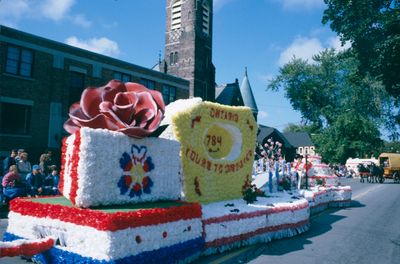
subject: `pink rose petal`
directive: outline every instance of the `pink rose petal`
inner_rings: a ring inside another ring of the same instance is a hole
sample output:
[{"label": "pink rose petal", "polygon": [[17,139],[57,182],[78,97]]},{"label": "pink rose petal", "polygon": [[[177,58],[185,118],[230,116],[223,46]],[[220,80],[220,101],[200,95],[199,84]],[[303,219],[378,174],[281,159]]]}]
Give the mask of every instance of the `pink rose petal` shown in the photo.
[{"label": "pink rose petal", "polygon": [[100,89],[102,89],[102,95],[101,97],[102,101],[106,101],[113,102],[115,97],[117,93],[124,92],[126,91],[125,84],[117,80],[111,80],[108,84],[104,86],[99,88]]},{"label": "pink rose petal", "polygon": [[158,127],[160,123],[164,116],[162,112],[160,111],[162,110],[158,110],[158,112],[153,119],[148,125],[147,128],[148,130],[155,131]]},{"label": "pink rose petal", "polygon": [[99,105],[101,102],[101,96],[102,90],[97,88],[91,87],[90,88],[86,88],[82,93],[80,103],[80,105],[84,114],[89,117],[93,117],[99,114]]},{"label": "pink rose petal", "polygon": [[72,117],[71,118],[73,122],[75,122],[79,123],[82,127],[99,128],[104,128],[115,131],[116,130],[120,129],[119,128],[112,119],[103,114],[99,114],[93,118],[86,120],[79,119]]},{"label": "pink rose petal", "polygon": [[155,111],[154,111],[151,109],[143,109],[143,110],[137,113],[136,112],[135,118],[136,122],[136,126],[143,128],[149,123],[149,120],[153,119],[155,115]]},{"label": "pink rose petal", "polygon": [[66,131],[71,134],[72,134],[79,130],[80,128],[80,126],[78,126],[70,119],[68,119],[64,124],[63,126]]}]

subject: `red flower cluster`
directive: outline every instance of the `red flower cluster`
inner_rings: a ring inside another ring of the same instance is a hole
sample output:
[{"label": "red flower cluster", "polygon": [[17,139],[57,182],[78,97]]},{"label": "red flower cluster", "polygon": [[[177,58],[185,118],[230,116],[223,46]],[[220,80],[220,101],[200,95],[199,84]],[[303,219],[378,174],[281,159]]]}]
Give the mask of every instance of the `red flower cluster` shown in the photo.
[{"label": "red flower cluster", "polygon": [[275,226],[271,226],[258,229],[254,231],[234,236],[217,239],[209,242],[206,242],[205,247],[205,248],[216,247],[233,243],[239,241],[245,240],[253,237],[257,235],[260,235],[266,233],[274,232],[291,228],[291,229],[296,228],[298,228],[306,225],[309,224],[309,220],[307,219],[297,222],[298,223],[283,224]]},{"label": "red flower cluster", "polygon": [[23,215],[35,217],[56,219],[62,221],[90,227],[100,230],[114,231],[142,226],[156,225],[176,221],[196,218],[200,218],[202,214],[201,205],[196,203],[187,203],[181,202],[181,206],[174,206],[166,208],[159,208],[145,209],[127,212],[106,213],[100,210],[87,209],[83,209],[75,207],[64,206],[56,204],[51,204],[36,202],[28,198],[17,198],[11,201],[10,210]]},{"label": "red flower cluster", "polygon": [[251,218],[264,215],[268,215],[288,211],[295,211],[303,209],[308,207],[309,205],[307,201],[302,202],[296,205],[291,205],[275,207],[257,211],[238,214],[233,214],[225,215],[221,217],[214,217],[207,219],[203,220],[203,225],[225,222],[230,221],[236,221],[247,218]]},{"label": "red flower cluster", "polygon": [[81,140],[80,131],[78,130],[75,135],[75,139],[73,144],[74,146],[72,156],[69,162],[71,162],[71,170],[70,174],[71,180],[71,188],[69,196],[70,199],[73,204],[76,204],[76,199],[78,188],[78,166],[79,160],[80,146]]},{"label": "red flower cluster", "polygon": [[23,241],[20,243],[15,243],[19,240],[12,242],[3,242],[4,246],[0,247],[0,257],[6,257],[25,256],[29,256],[29,257],[50,249],[54,244],[54,239],[50,238],[45,238],[47,239],[40,239],[29,241],[30,240]]}]

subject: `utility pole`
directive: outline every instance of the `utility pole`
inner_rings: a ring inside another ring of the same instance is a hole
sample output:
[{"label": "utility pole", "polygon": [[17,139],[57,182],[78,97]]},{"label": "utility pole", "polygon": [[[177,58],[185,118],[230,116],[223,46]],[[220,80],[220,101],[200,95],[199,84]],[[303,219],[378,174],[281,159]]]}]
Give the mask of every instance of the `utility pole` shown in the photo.
[{"label": "utility pole", "polygon": [[308,155],[306,152],[305,157],[305,169],[306,185],[306,189],[308,189]]}]

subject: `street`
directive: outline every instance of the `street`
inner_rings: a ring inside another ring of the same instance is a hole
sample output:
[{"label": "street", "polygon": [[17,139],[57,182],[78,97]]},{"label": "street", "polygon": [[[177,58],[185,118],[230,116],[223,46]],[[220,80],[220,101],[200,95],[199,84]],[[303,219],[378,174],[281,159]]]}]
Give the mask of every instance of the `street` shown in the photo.
[{"label": "street", "polygon": [[[342,185],[351,185],[353,189],[352,207],[343,209],[329,209],[317,215],[312,217],[310,230],[300,235],[291,238],[273,241],[267,244],[260,244],[234,250],[223,254],[213,255],[201,258],[193,263],[199,264],[210,263],[249,263],[253,264],[270,263],[362,263],[378,263],[383,264],[400,263],[400,230],[399,226],[400,216],[400,185],[394,183],[390,180],[386,180],[384,184],[361,183],[356,179],[341,179]],[[1,264],[27,263],[18,258],[2,258]],[[0,236],[5,231],[7,220],[1,218],[0,227]]]}]

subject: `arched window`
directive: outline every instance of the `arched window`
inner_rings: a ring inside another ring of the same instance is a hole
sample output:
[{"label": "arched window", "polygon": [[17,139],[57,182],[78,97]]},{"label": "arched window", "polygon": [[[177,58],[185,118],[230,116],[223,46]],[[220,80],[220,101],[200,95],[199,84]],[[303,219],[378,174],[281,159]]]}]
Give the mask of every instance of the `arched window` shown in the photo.
[{"label": "arched window", "polygon": [[181,7],[182,1],[180,0],[174,0],[172,4],[171,15],[171,30],[180,29],[181,27]]},{"label": "arched window", "polygon": [[178,52],[175,52],[174,55],[174,64],[177,64],[178,60]]},{"label": "arched window", "polygon": [[173,65],[174,63],[174,54],[172,51],[170,54],[170,65]]},{"label": "arched window", "polygon": [[202,5],[202,29],[204,33],[208,35],[209,33],[210,15],[210,10],[209,6],[208,1],[204,1]]}]

